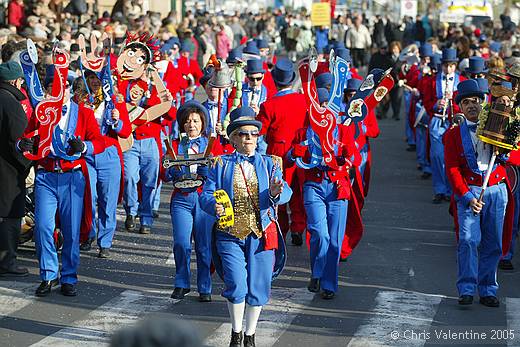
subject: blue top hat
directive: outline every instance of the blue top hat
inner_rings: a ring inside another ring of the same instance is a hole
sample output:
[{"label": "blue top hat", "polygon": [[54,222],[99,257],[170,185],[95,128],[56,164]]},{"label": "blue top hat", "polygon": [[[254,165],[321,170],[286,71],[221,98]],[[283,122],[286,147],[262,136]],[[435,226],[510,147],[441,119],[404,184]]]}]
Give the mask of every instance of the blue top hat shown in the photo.
[{"label": "blue top hat", "polygon": [[485,42],[487,40],[487,36],[485,34],[481,34],[479,37],[479,42]]},{"label": "blue top hat", "polygon": [[442,64],[441,55],[441,54],[436,53],[438,54],[433,54],[433,56],[432,56],[429,64],[432,69],[440,70]]},{"label": "blue top hat", "polygon": [[320,104],[324,103],[329,101],[329,90],[325,88],[317,88],[318,100]]},{"label": "blue top hat", "polygon": [[235,48],[230,51],[228,56],[226,60],[226,63],[231,64],[236,64],[240,59],[240,62],[243,58],[242,50],[239,48]]},{"label": "blue top hat", "polygon": [[258,38],[254,41],[256,41],[256,45],[258,49],[262,49],[269,48],[269,46],[266,40],[261,38]]},{"label": "blue top hat", "polygon": [[203,131],[208,123],[209,115],[208,110],[198,101],[193,99],[186,102],[181,106],[179,108],[177,112],[177,121],[181,132],[184,132],[184,126],[193,108],[197,109],[199,115],[200,113],[203,124]]},{"label": "blue top hat", "polygon": [[458,105],[464,98],[472,97],[476,96],[484,100],[485,96],[485,95],[480,88],[478,83],[474,80],[469,79],[471,80],[465,80],[459,83],[457,87],[458,91],[457,96],[455,97],[455,101]]},{"label": "blue top hat", "polygon": [[358,79],[354,78],[350,78],[347,82],[346,86],[345,87],[345,91],[349,92],[358,90],[362,83],[362,81]]},{"label": "blue top hat", "polygon": [[193,43],[189,40],[183,40],[180,47],[180,51],[183,52],[190,52],[190,54],[193,46]]},{"label": "blue top hat", "polygon": [[166,41],[166,44],[171,45],[173,47],[175,45],[177,45],[179,47],[181,46],[180,41],[178,37],[171,37],[170,39]]},{"label": "blue top hat", "polygon": [[263,63],[262,60],[258,59],[249,59],[246,66],[245,71],[248,74],[265,73],[265,71],[263,67]]},{"label": "blue top hat", "polygon": [[489,84],[487,79],[485,78],[476,78],[475,81],[477,81],[478,84],[481,91],[486,94],[489,93]]},{"label": "blue top hat", "polygon": [[166,53],[174,47],[170,44],[166,42],[166,43],[163,44],[160,48],[160,52],[162,53]]},{"label": "blue top hat", "polygon": [[332,74],[328,72],[326,72],[319,75],[315,78],[316,87],[319,88],[326,88],[328,84],[329,89],[332,82]]},{"label": "blue top hat", "polygon": [[451,48],[447,48],[442,50],[442,57],[441,59],[442,63],[447,63],[458,62],[457,53],[458,52],[454,49]]},{"label": "blue top hat", "polygon": [[243,53],[248,54],[255,55],[259,55],[260,53],[258,48],[256,42],[252,40],[252,41],[247,42],[246,45],[243,50]]},{"label": "blue top hat", "polygon": [[254,126],[261,130],[262,126],[261,122],[255,119],[256,115],[253,109],[249,107],[241,107],[233,110],[230,115],[230,123],[226,130],[229,137],[232,132],[238,128],[243,126],[250,125]]},{"label": "blue top hat", "polygon": [[339,47],[336,51],[336,55],[342,58],[348,62],[351,62],[352,58],[351,60],[350,50],[347,48],[343,47]]},{"label": "blue top hat", "polygon": [[473,56],[469,58],[469,66],[466,70],[467,73],[474,74],[478,74],[485,73],[488,71],[485,67],[485,60],[481,57],[475,56]]},{"label": "blue top hat", "polygon": [[500,52],[502,44],[501,43],[496,41],[492,41],[489,46],[490,51],[497,53]]},{"label": "blue top hat", "polygon": [[431,44],[428,43],[422,44],[419,49],[419,53],[421,57],[432,57],[433,55],[433,48]]},{"label": "blue top hat", "polygon": [[272,76],[275,83],[280,86],[289,86],[294,82],[296,78],[296,74],[293,67],[293,63],[287,58],[282,57],[278,59],[272,72]]}]

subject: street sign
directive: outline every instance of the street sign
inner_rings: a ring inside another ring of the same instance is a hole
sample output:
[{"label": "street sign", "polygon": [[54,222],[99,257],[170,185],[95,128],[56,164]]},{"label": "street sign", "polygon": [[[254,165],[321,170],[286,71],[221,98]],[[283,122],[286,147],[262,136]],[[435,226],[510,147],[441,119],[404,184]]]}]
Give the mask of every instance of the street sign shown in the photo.
[{"label": "street sign", "polygon": [[311,21],[313,26],[330,26],[331,22],[331,10],[330,3],[326,2],[322,2],[318,3],[313,3],[311,10]]},{"label": "street sign", "polygon": [[402,17],[406,16],[414,18],[414,20],[417,15],[417,0],[401,0],[401,7],[400,12]]}]

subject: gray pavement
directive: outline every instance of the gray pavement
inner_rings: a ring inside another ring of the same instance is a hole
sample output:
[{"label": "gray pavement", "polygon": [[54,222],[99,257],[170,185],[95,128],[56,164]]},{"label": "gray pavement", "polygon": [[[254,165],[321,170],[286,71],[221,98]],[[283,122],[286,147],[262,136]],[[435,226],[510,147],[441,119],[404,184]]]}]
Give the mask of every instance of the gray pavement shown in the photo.
[{"label": "gray pavement", "polygon": [[[347,263],[341,263],[339,292],[334,300],[326,301],[305,291],[309,275],[309,258],[307,248],[288,245],[288,263],[282,275],[273,284],[273,298],[261,316],[256,338],[258,346],[395,346],[483,345],[520,346],[520,318],[519,271],[499,272],[501,308],[488,308],[476,303],[466,309],[457,306],[455,242],[452,219],[448,214],[448,203],[433,206],[431,182],[420,179],[412,153],[406,152],[403,137],[403,121],[384,120],[380,122],[381,136],[372,142],[374,160],[370,190],[364,211],[365,235]],[[214,275],[213,303],[198,303],[194,276],[192,282],[192,292],[181,302],[169,299],[173,286],[172,240],[169,207],[170,188],[165,186],[162,195],[160,215],[153,227],[151,236],[124,232],[121,213],[111,259],[97,259],[95,250],[82,253],[78,286],[79,296],[73,298],[63,297],[56,288],[48,298],[35,298],[33,294],[39,282],[38,269],[33,242],[20,246],[19,259],[21,264],[30,268],[30,276],[16,281],[0,279],[0,346],[102,346],[113,331],[149,315],[162,314],[192,322],[210,346],[227,346],[230,330],[225,300],[220,295],[223,283]],[[459,332],[474,332],[471,338],[452,340],[440,335],[448,330]],[[476,332],[488,335],[477,340]]]}]

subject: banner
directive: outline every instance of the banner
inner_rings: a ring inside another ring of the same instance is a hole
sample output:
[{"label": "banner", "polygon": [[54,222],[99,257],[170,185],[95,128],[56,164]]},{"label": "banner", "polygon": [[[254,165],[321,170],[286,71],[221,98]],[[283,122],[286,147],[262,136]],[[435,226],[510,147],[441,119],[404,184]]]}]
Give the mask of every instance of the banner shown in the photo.
[{"label": "banner", "polygon": [[330,3],[326,2],[321,2],[319,3],[313,3],[311,10],[311,21],[313,26],[326,26],[330,27],[331,23],[331,10]]}]

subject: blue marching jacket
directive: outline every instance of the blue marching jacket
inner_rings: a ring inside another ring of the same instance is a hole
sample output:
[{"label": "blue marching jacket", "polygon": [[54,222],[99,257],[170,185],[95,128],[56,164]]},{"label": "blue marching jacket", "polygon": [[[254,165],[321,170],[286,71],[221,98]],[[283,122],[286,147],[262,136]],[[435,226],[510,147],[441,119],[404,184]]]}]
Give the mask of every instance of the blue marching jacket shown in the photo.
[{"label": "blue marching jacket", "polygon": [[[291,188],[284,182],[283,191],[277,199],[272,199],[269,194],[269,186],[270,182],[273,178],[282,179],[282,169],[280,164],[275,165],[275,161],[272,156],[255,153],[254,164],[258,180],[259,190],[259,204],[262,228],[265,231],[270,224],[277,221],[271,219],[276,216],[275,207],[279,204],[284,204],[290,201],[292,193]],[[210,170],[200,198],[200,204],[204,211],[213,216],[215,215],[215,208],[216,200],[213,194],[217,190],[221,189],[226,191],[232,203],[234,203],[233,184],[234,169],[240,155],[236,152],[229,155],[224,155],[220,156],[216,164]],[[275,253],[276,257],[273,272],[273,279],[282,271],[286,259],[285,244],[282,236],[278,227],[279,236],[278,238],[279,246]],[[222,268],[220,260],[218,257],[218,252],[214,251],[213,253],[215,269],[222,278]]]}]

